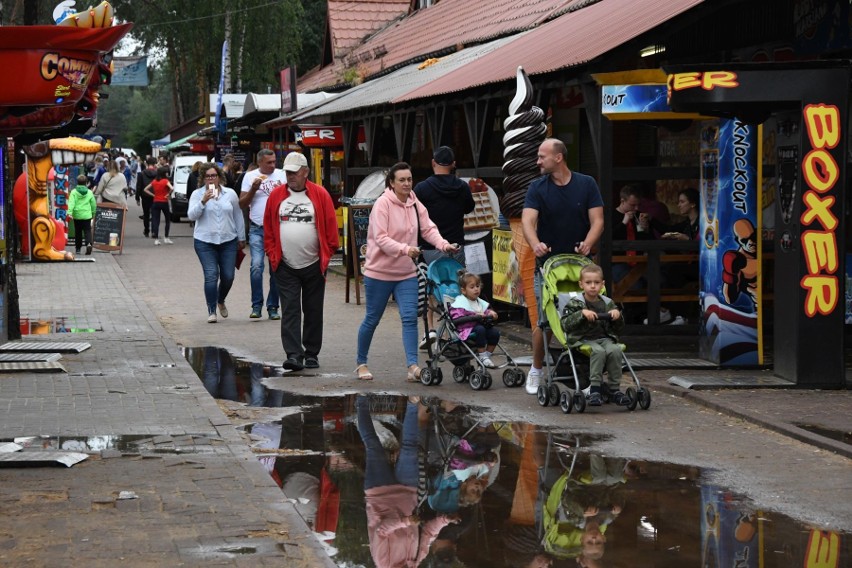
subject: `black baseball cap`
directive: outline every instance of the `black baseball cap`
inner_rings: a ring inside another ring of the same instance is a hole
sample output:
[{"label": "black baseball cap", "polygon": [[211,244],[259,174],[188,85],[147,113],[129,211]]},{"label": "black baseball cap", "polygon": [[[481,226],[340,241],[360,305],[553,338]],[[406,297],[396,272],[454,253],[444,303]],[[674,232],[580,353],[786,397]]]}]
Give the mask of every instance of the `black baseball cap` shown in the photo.
[{"label": "black baseball cap", "polygon": [[451,166],[455,161],[453,150],[447,146],[442,146],[435,150],[433,157],[436,164],[443,166]]}]

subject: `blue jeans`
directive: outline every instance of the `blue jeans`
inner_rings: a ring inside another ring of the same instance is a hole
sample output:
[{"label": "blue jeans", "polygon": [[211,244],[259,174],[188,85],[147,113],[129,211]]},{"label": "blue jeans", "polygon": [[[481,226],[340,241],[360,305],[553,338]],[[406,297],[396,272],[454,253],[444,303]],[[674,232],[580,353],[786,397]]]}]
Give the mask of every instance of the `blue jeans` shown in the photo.
[{"label": "blue jeans", "polygon": [[235,266],[237,251],[237,239],[219,244],[208,243],[194,238],[194,248],[202,266],[204,277],[204,292],[209,315],[216,312],[217,303],[224,304],[233,283],[235,275]]},{"label": "blue jeans", "polygon": [[[263,275],[266,257],[264,247],[264,232],[263,227],[250,222],[249,233],[249,247],[251,258],[250,272],[251,298],[252,310],[260,311],[263,305]],[[270,265],[269,292],[266,302],[267,309],[279,309],[279,294]]]},{"label": "blue jeans", "polygon": [[368,353],[375,330],[382,317],[390,297],[392,293],[398,306],[402,325],[402,336],[407,366],[417,364],[418,357],[417,348],[418,344],[417,331],[417,325],[418,281],[416,276],[400,281],[385,281],[364,276],[364,280],[366,303],[366,313],[358,332],[357,361],[358,365],[367,363]]},{"label": "blue jeans", "polygon": [[369,399],[364,396],[358,396],[356,403],[359,433],[365,445],[366,459],[364,486],[365,490],[373,488],[394,485],[403,485],[417,488],[419,476],[418,447],[418,405],[410,402],[407,404],[401,432],[402,438],[400,453],[394,469],[388,462],[387,455],[376,433],[372,418],[369,412]]}]

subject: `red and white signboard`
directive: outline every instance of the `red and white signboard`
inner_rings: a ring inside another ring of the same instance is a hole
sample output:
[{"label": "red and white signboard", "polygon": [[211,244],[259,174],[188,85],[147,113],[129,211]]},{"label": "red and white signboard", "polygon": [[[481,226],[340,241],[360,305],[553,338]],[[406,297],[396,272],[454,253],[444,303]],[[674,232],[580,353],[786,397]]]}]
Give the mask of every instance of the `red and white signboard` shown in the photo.
[{"label": "red and white signboard", "polygon": [[300,125],[301,133],[301,141],[304,146],[309,147],[343,147],[343,140],[342,127],[338,126]]}]

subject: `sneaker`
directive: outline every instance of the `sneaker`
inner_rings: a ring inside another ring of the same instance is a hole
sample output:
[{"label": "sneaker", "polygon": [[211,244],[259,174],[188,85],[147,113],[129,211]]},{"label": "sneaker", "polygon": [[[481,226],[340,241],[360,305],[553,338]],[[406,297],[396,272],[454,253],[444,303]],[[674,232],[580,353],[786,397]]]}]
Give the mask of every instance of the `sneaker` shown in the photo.
[{"label": "sneaker", "polygon": [[536,395],[539,387],[542,375],[543,374],[541,370],[537,370],[531,369],[528,373],[526,379],[525,389],[526,393],[532,395]]},{"label": "sneaker", "polygon": [[428,334],[424,336],[419,344],[419,350],[427,350],[427,346],[429,342],[434,343],[437,339],[437,334],[435,330],[430,330]]},{"label": "sneaker", "polygon": [[167,237],[165,238],[164,238],[163,242],[168,245],[173,244],[175,243],[169,238]]},{"label": "sneaker", "polygon": [[213,313],[209,315],[207,319],[207,323],[217,323],[217,317],[215,313]]},{"label": "sneaker", "polygon": [[304,368],[309,369],[314,369],[319,368],[319,363],[317,358],[315,357],[310,357],[310,356],[305,358],[304,367]]},{"label": "sneaker", "polygon": [[602,406],[602,398],[600,392],[591,392],[587,399],[587,406]]},{"label": "sneaker", "polygon": [[289,357],[283,364],[284,369],[294,371],[302,371],[305,367],[300,358],[293,357]]},{"label": "sneaker", "polygon": [[616,390],[610,394],[610,402],[619,406],[626,406],[630,404],[630,400],[626,393],[621,392]]},{"label": "sneaker", "polygon": [[80,255],[81,253],[81,249],[76,249],[75,252],[76,255]]},{"label": "sneaker", "polygon": [[227,318],[229,314],[227,308],[224,303],[219,303],[221,304],[218,304],[219,313],[223,318]]},{"label": "sneaker", "polygon": [[159,246],[161,243],[159,239],[155,239],[154,241],[154,245],[157,246]]},{"label": "sneaker", "polygon": [[261,318],[261,313],[259,309],[255,309],[253,308],[250,314],[249,318],[252,319],[257,319]]},{"label": "sneaker", "polygon": [[487,368],[493,369],[497,367],[492,360],[489,355],[480,355],[479,359],[483,366]]},{"label": "sneaker", "polygon": [[278,308],[267,308],[268,314],[268,318],[271,320],[280,320],[281,318]]},{"label": "sneaker", "polygon": [[[670,311],[666,308],[661,308],[660,311],[659,324],[666,324],[672,321],[672,316]],[[643,320],[643,325],[648,325],[648,317]]]},{"label": "sneaker", "polygon": [[91,244],[88,244],[86,247],[86,255],[91,255],[92,251],[92,247],[93,248]]},{"label": "sneaker", "polygon": [[688,323],[686,319],[681,316],[676,316],[669,325],[684,325]]}]

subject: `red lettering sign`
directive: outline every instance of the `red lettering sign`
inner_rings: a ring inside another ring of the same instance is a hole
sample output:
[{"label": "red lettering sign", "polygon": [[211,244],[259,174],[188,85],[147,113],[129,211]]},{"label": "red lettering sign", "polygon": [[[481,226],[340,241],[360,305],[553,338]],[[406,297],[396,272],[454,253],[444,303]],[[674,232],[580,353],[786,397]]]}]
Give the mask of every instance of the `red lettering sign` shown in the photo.
[{"label": "red lettering sign", "polygon": [[839,254],[835,233],[839,223],[832,209],[836,201],[835,195],[824,195],[833,190],[840,177],[840,169],[834,157],[829,151],[837,146],[841,136],[840,114],[836,105],[810,104],[804,108],[804,123],[812,149],[802,159],[803,180],[810,190],[803,193],[804,210],[800,218],[803,230],[800,238],[807,272],[799,284],[806,292],[804,311],[808,317],[831,314],[839,304],[840,282],[835,274],[839,265]]},{"label": "red lettering sign", "polygon": [[342,127],[338,126],[312,126],[307,125],[300,126],[302,139],[302,144],[307,147],[343,147],[343,142]]}]

